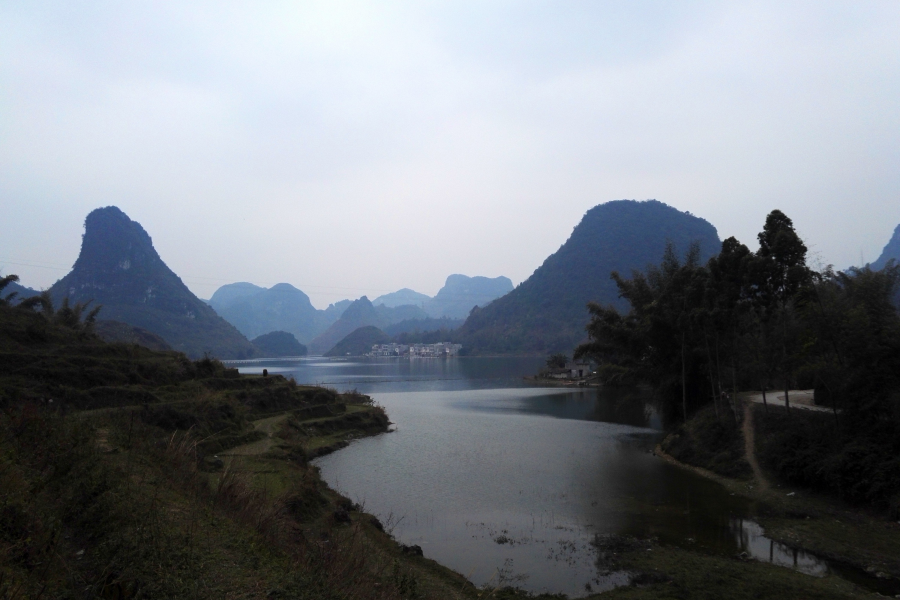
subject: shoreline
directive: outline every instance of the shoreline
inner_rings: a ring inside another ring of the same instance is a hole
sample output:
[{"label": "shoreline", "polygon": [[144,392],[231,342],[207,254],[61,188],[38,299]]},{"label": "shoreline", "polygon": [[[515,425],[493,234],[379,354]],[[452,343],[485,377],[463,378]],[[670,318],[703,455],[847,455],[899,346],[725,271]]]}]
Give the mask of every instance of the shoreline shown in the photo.
[{"label": "shoreline", "polygon": [[542,378],[535,376],[524,376],[523,380],[532,384],[544,387],[555,387],[592,388],[597,388],[601,387],[601,383],[582,380],[567,380]]},{"label": "shoreline", "polygon": [[810,553],[833,564],[840,571],[852,571],[839,576],[856,583],[866,580],[868,590],[880,581],[892,588],[892,595],[900,591],[900,524],[865,510],[845,505],[839,501],[798,488],[777,484],[770,486],[762,485],[754,479],[742,480],[723,476],[706,469],[682,462],[667,453],[658,444],[652,453],[666,462],[720,484],[731,493],[741,496],[759,505],[752,518],[762,526],[765,536],[783,545]]}]

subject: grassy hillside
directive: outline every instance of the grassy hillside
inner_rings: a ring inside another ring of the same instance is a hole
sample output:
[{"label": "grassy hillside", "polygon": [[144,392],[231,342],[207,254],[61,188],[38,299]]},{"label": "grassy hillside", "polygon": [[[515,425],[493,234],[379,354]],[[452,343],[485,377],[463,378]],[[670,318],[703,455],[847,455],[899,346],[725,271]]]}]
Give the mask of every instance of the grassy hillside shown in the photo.
[{"label": "grassy hillside", "polygon": [[0,598],[359,598],[468,597],[465,579],[395,544],[378,521],[326,487],[306,460],[345,445],[350,439],[387,430],[385,412],[362,395],[342,395],[324,388],[299,386],[281,377],[244,377],[214,360],[191,361],[181,353],[152,351],[134,344],[107,344],[90,332],[90,324],[21,308],[0,306],[0,551]]}]

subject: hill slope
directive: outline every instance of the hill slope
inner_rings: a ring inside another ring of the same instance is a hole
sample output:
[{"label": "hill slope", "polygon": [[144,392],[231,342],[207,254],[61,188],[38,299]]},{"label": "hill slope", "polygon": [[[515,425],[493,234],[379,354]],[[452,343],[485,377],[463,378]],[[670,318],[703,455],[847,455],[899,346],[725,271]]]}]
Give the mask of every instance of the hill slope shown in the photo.
[{"label": "hill slope", "polygon": [[425,304],[424,308],[430,317],[435,318],[465,319],[475,306],[483,307],[492,301],[512,291],[513,287],[511,280],[504,276],[493,278],[480,276],[470,277],[458,274],[453,274],[447,277],[445,284],[439,291],[434,298]]},{"label": "hill slope", "polygon": [[400,290],[380,296],[371,301],[374,306],[383,305],[389,307],[393,307],[405,305],[411,305],[422,306],[431,300],[431,297],[408,288],[404,288]]},{"label": "hill slope", "polygon": [[232,284],[227,284],[219,287],[209,300],[208,303],[221,314],[219,309],[238,300],[248,298],[267,289],[248,282],[237,282]]},{"label": "hill slope", "polygon": [[874,262],[869,265],[872,270],[879,270],[885,267],[888,261],[892,259],[896,260],[900,263],[900,224],[895,229],[891,239],[884,248],[879,258]]},{"label": "hill slope", "polygon": [[384,305],[374,306],[365,295],[348,306],[339,319],[326,330],[309,343],[309,352],[314,355],[323,354],[356,329],[367,326],[373,326],[382,329],[392,324],[407,320],[426,319],[428,315],[418,306],[406,305],[391,308]]},{"label": "hill slope", "polygon": [[308,296],[302,291],[287,283],[279,283],[268,289],[259,288],[244,296],[235,298],[229,302],[213,301],[222,290],[218,290],[211,301],[212,305],[221,316],[232,324],[248,338],[254,338],[273,331],[285,331],[291,333],[302,343],[311,339],[320,331],[317,327],[318,311],[313,307]]},{"label": "hill slope", "polygon": [[302,343],[307,343],[325,330],[340,317],[346,307],[351,303],[347,299],[331,305],[326,310],[318,310],[314,308],[306,294],[288,283],[279,283],[269,288],[260,287],[250,283],[240,282],[221,286],[212,296],[209,303],[224,319],[233,325],[249,339],[274,331],[285,331],[291,333]]},{"label": "hill slope", "polygon": [[141,226],[116,207],[111,206],[94,210],[87,216],[81,251],[72,271],[53,285],[49,291],[57,306],[67,297],[71,303],[92,301],[103,306],[100,317],[107,320],[120,321],[159,335],[174,349],[197,358],[207,353],[220,358],[248,358],[255,352],[249,341],[205,303],[198,299],[164,263],[153,247],[151,238]]},{"label": "hill slope", "polygon": [[161,351],[167,351],[172,350],[171,346],[161,337],[144,329],[120,322],[105,320],[98,320],[94,327],[94,333],[106,343],[119,343],[136,344],[152,350]]},{"label": "hill slope", "polygon": [[5,299],[14,294],[12,301],[15,304],[28,297],[39,295],[40,292],[31,288],[23,286],[15,281],[11,281],[0,293],[0,297]]},{"label": "hill slope", "polygon": [[345,337],[332,348],[323,355],[326,356],[360,356],[365,354],[371,350],[374,344],[382,344],[390,342],[390,337],[375,326],[366,326],[356,329]]},{"label": "hill slope", "polygon": [[305,356],[307,353],[307,348],[302,344],[298,342],[294,335],[288,332],[282,331],[273,331],[257,337],[252,340],[252,342],[262,356],[269,357],[290,357]]},{"label": "hill slope", "polygon": [[593,301],[626,309],[625,303],[619,299],[617,287],[610,277],[612,271],[628,274],[635,269],[642,269],[661,260],[668,240],[674,244],[679,254],[683,254],[694,240],[699,242],[703,262],[719,252],[720,242],[715,228],[707,221],[654,200],[644,201],[620,200],[599,205],[589,210],[573,231],[569,239],[526,280],[513,291],[472,313],[455,336],[468,354],[570,352],[585,336],[584,328],[588,320],[586,304]]}]

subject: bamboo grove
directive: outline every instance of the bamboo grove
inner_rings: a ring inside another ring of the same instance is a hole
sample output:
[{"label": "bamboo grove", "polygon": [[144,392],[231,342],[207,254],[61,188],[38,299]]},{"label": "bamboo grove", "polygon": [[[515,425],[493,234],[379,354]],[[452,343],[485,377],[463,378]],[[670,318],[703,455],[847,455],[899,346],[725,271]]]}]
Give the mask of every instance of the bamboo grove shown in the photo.
[{"label": "bamboo grove", "polygon": [[807,249],[787,216],[777,209],[769,214],[759,237],[759,251],[753,252],[733,237],[723,241],[721,251],[705,265],[699,264],[699,249],[695,246],[680,258],[670,244],[660,264],[632,274],[631,279],[612,273],[622,298],[630,302],[631,311],[624,315],[612,308],[590,303],[589,341],[576,349],[576,357],[590,357],[598,363],[601,380],[608,385],[648,382],[655,388],[668,414],[686,419],[697,408],[713,402],[717,413],[732,409],[738,391],[782,389],[790,409],[789,388],[815,388],[818,402],[833,406],[835,419],[853,420],[854,424],[887,422],[893,427],[900,419],[900,320],[896,306],[900,268],[893,262],[879,272],[866,268],[837,272],[830,267],[818,272],[806,265]]}]

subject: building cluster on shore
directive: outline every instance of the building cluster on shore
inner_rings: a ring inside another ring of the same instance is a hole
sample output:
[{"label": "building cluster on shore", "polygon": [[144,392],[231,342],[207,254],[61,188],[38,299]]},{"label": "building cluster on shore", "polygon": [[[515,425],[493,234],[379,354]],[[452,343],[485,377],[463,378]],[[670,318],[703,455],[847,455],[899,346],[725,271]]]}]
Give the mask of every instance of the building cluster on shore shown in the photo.
[{"label": "building cluster on shore", "polygon": [[367,356],[380,357],[397,357],[401,356],[410,357],[443,357],[457,355],[462,347],[462,345],[448,342],[443,342],[432,344],[401,344],[393,343],[373,345],[371,352],[367,353]]}]

